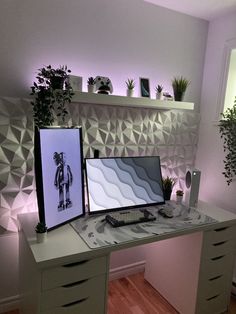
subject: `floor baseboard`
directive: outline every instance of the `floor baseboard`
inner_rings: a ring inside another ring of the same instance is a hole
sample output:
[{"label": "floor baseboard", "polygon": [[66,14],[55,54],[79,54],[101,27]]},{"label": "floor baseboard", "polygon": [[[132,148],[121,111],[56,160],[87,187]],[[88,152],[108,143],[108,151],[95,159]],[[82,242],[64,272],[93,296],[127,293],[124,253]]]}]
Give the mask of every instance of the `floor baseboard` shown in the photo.
[{"label": "floor baseboard", "polygon": [[7,298],[1,299],[0,300],[0,313],[2,313],[13,310],[18,309],[20,306],[20,296],[18,295],[14,296],[12,296]]},{"label": "floor baseboard", "polygon": [[135,263],[111,269],[110,268],[109,277],[109,281],[115,280],[121,278],[137,273],[142,272],[145,270],[145,261],[141,261]]}]

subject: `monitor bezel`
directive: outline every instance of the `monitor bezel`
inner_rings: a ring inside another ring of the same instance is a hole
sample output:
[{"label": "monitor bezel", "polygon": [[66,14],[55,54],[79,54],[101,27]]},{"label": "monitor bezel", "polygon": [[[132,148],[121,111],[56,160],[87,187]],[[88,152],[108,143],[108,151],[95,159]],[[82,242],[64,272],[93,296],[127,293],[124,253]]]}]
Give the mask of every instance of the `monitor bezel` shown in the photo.
[{"label": "monitor bezel", "polygon": [[[87,201],[88,209],[88,213],[89,215],[93,215],[97,214],[106,213],[125,210],[130,210],[145,207],[143,206],[148,207],[165,204],[164,194],[163,187],[162,173],[161,169],[160,156],[123,156],[117,157],[111,157],[91,158],[85,158],[85,171],[86,189]],[[88,184],[87,167],[87,160],[102,159],[120,159],[123,158],[156,158],[159,160],[160,170],[160,175],[161,183],[163,194],[163,202],[156,202],[149,204],[145,204],[147,203],[137,205],[129,206],[117,207],[119,208],[104,209],[95,211],[91,211],[90,208],[90,204],[88,188]]]},{"label": "monitor bezel", "polygon": [[72,126],[68,127],[64,126],[41,126],[39,127],[35,126],[34,135],[34,170],[35,176],[36,190],[38,209],[39,221],[47,225],[45,213],[44,192],[43,178],[42,163],[41,146],[40,131],[47,129],[59,130],[64,129],[69,129],[78,130],[79,141],[81,156],[80,164],[81,170],[81,181],[82,185],[81,189],[82,189],[81,193],[82,201],[82,213],[77,215],[72,218],[66,219],[62,222],[51,227],[47,227],[47,231],[53,230],[74,220],[85,215],[85,202],[84,191],[85,193],[84,186],[84,164],[83,147],[82,126]]}]

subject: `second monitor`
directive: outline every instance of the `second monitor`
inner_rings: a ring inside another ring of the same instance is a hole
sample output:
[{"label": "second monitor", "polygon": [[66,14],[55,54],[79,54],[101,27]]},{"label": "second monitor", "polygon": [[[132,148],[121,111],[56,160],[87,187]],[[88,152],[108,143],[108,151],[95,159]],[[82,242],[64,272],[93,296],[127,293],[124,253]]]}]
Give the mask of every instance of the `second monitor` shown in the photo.
[{"label": "second monitor", "polygon": [[86,172],[88,197],[89,213],[95,213],[118,209],[124,209],[146,205],[153,205],[165,203],[163,194],[161,168],[159,156],[149,156],[147,157],[124,157],[102,158],[98,159],[94,158],[90,159],[86,159]]}]

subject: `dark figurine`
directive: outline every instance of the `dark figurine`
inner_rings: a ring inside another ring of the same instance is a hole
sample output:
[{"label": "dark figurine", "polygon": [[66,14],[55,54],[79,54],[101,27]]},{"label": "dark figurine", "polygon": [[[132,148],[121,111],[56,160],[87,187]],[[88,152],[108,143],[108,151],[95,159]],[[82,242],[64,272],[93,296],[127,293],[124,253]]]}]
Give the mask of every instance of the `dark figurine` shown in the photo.
[{"label": "dark figurine", "polygon": [[69,208],[73,205],[70,199],[70,186],[72,185],[73,179],[73,178],[70,166],[66,164],[66,158],[65,153],[61,152],[61,153],[54,152],[53,158],[57,167],[55,177],[54,183],[55,187],[59,190],[59,196],[58,211],[64,210],[65,208]]}]

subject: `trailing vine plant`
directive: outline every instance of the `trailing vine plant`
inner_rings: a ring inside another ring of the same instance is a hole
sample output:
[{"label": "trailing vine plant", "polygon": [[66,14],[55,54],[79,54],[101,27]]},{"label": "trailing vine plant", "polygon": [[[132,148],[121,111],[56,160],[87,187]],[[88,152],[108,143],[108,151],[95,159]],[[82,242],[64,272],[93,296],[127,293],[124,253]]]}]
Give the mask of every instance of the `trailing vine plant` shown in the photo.
[{"label": "trailing vine plant", "polygon": [[71,86],[68,80],[69,74],[71,71],[65,66],[61,66],[55,70],[51,65],[49,65],[38,70],[36,77],[37,81],[33,83],[33,86],[31,86],[31,93],[34,97],[34,99],[31,103],[33,107],[33,111],[34,121],[36,126],[48,126],[53,124],[56,116],[61,118],[63,124],[65,123],[65,119],[68,112],[66,108],[66,104],[71,102],[71,99],[74,94]]},{"label": "trailing vine plant", "polygon": [[219,129],[221,138],[223,138],[223,147],[224,151],[226,154],[224,162],[224,170],[223,175],[224,175],[229,186],[232,181],[233,177],[236,176],[236,96],[235,99],[234,104],[232,108],[228,108],[223,114],[222,112],[222,118],[219,122]]}]

